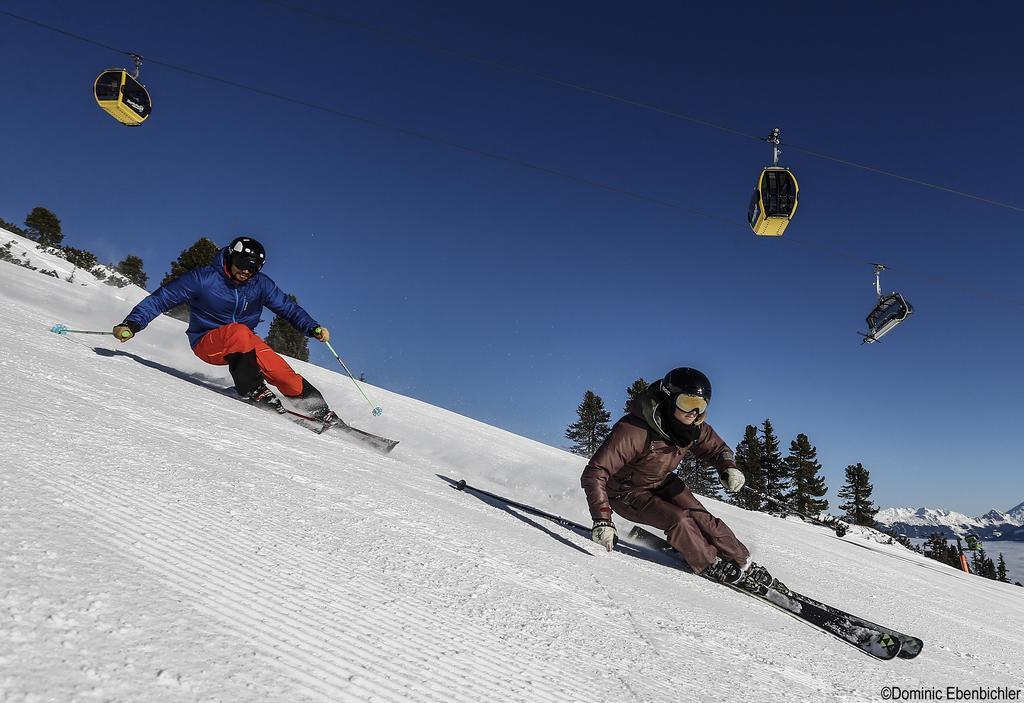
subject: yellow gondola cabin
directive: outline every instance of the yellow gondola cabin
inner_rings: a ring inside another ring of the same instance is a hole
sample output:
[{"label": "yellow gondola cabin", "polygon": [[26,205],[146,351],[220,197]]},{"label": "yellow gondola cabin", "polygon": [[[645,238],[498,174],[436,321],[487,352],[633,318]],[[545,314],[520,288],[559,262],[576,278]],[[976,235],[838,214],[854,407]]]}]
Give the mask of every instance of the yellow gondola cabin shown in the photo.
[{"label": "yellow gondola cabin", "polygon": [[753,194],[748,211],[748,221],[754,233],[763,236],[781,236],[797,210],[799,189],[797,181],[793,173],[788,168],[769,166],[762,171]]},{"label": "yellow gondola cabin", "polygon": [[150,115],[152,107],[151,99],[147,90],[126,68],[111,68],[101,73],[94,82],[94,96],[98,105],[120,123],[129,126],[140,126]]}]

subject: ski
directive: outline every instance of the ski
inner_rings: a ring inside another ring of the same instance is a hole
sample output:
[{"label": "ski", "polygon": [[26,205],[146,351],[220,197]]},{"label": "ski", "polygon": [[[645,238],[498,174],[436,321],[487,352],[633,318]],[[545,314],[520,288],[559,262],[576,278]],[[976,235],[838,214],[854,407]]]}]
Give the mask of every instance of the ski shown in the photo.
[{"label": "ski", "polygon": [[897,657],[904,659],[912,659],[918,656],[923,649],[924,644],[922,639],[893,630],[856,616],[846,613],[803,594],[791,592],[791,596],[799,601],[846,617],[852,624],[885,632],[900,641],[901,647]]},{"label": "ski", "polygon": [[323,434],[330,430],[336,430],[344,433],[351,438],[357,441],[385,454],[389,453],[400,442],[364,431],[347,424],[339,417],[326,423],[311,416],[281,406],[280,409],[262,405],[254,405],[274,414],[282,416],[296,424],[317,434]]},{"label": "ski", "polygon": [[[748,582],[741,585],[722,584],[734,590],[756,598],[830,634],[873,657],[883,660],[889,660],[898,656],[905,659],[916,657],[923,648],[922,640],[879,625],[793,591],[776,578],[770,585]],[[677,554],[667,541],[635,525],[628,536],[641,544],[662,552]]]},{"label": "ski", "polygon": [[339,417],[326,423],[307,415],[285,408],[283,414],[294,422],[318,434],[322,434],[330,430],[342,432],[352,439],[369,446],[385,454],[390,452],[400,441],[392,440],[351,426]]}]

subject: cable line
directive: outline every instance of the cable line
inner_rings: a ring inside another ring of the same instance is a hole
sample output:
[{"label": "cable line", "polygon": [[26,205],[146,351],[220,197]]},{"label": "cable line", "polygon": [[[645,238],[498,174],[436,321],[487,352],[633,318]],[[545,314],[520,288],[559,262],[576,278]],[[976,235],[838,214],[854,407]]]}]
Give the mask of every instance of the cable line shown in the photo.
[{"label": "cable line", "polygon": [[[618,194],[634,200],[697,216],[725,225],[731,231],[743,232],[744,239],[748,239],[748,229],[738,224],[735,218],[729,218],[688,207],[678,203],[534,163],[469,146],[430,134],[364,117],[258,87],[147,57],[146,62],[191,76],[326,113],[340,118],[458,150],[470,154],[556,177],[564,180]],[[55,27],[5,11],[0,9],[0,14],[90,44],[112,51],[132,56],[137,54]],[[782,239],[790,244],[817,250],[834,257],[865,264],[873,264],[873,261],[816,243],[788,237]],[[967,294],[1024,307],[1024,301],[963,287],[940,279],[932,278],[935,282]]]},{"label": "cable line", "polygon": [[[453,49],[408,35],[313,10],[281,0],[261,0],[265,4],[275,6],[339,25],[346,26],[422,48],[456,57],[478,64],[522,75],[529,78],[634,107],[755,141],[764,141],[763,137],[648,103],[607,92],[518,66],[476,55],[465,51]],[[916,178],[820,152],[793,144],[783,143],[789,148],[816,158],[830,161],[851,167],[1017,212],[1024,213],[1024,207],[999,201]]]}]

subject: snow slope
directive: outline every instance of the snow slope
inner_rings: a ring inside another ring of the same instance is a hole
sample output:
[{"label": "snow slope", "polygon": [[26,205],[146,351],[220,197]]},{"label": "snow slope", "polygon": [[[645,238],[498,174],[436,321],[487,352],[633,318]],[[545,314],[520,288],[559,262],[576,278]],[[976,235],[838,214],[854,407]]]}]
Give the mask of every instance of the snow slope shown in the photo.
[{"label": "snow slope", "polygon": [[915,689],[951,686],[1024,688],[1020,666],[1024,658],[1024,589],[973,577],[854,532],[842,540],[821,529],[708,501],[773,572],[805,593],[924,638],[927,647],[916,661],[879,662],[756,601],[638,554],[600,553],[587,538],[451,488],[447,479],[462,479],[581,522],[589,521],[579,483],[581,458],[418,401],[366,386],[385,414],[375,419],[349,379],[326,369],[295,363],[354,425],[402,440],[392,455],[381,456],[337,436],[318,436],[219,392],[231,384],[224,369],[203,365],[189,351],[182,323],[163,317],[125,346],[105,337],[61,337],[47,332],[56,321],[84,329],[110,329],[143,293],[140,289],[75,285],[0,261],[0,417],[0,701],[558,701],[877,701],[884,685]]}]

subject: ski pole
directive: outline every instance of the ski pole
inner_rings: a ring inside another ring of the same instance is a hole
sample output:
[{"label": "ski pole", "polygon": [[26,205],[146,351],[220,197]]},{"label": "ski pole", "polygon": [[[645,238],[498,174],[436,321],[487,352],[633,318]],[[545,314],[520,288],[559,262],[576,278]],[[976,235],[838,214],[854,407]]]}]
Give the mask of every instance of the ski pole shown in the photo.
[{"label": "ski pole", "polygon": [[775,504],[784,510],[798,515],[811,523],[834,530],[838,537],[843,537],[847,531],[847,526],[842,522],[837,520],[833,525],[805,514],[795,509],[783,502],[771,496],[761,493],[744,484],[743,489],[744,489],[763,499]]},{"label": "ski pole", "polygon": [[[375,406],[373,402],[370,400],[345,363],[333,348],[328,340],[325,344],[342,366],[364,398],[368,403],[372,409],[372,415],[377,416],[382,415],[383,409],[379,406]],[[314,333],[317,333],[322,329],[318,327],[314,329]]]},{"label": "ski pole", "polygon": [[591,533],[591,529],[577,523],[561,517],[541,510],[533,507],[475,487],[470,485],[463,479],[458,481],[452,488],[462,491],[467,490],[486,496],[517,508],[532,515],[546,519],[566,528],[579,530],[587,533]]},{"label": "ski pole", "polygon": [[[85,330],[69,329],[66,325],[58,323],[53,326],[50,331],[57,334],[66,335],[70,333],[81,334],[104,335],[114,336],[113,331],[95,331]],[[124,337],[124,333],[122,333],[122,337]]]}]

